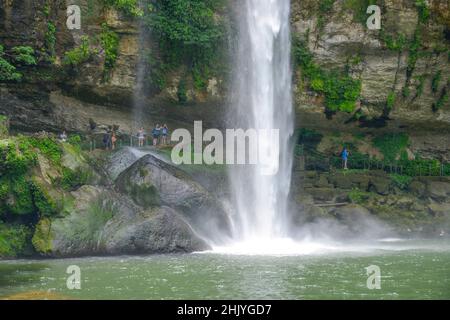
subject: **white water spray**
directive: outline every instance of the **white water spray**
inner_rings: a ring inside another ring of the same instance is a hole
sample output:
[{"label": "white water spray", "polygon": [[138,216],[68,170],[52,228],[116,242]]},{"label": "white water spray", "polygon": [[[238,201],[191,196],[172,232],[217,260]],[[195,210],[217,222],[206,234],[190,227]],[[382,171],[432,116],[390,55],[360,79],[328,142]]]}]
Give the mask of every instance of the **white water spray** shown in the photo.
[{"label": "white water spray", "polygon": [[[261,165],[230,166],[230,180],[234,205],[236,212],[233,218],[234,232],[234,240],[250,243],[259,243],[254,239],[259,239],[267,244],[267,240],[287,238],[287,203],[291,180],[292,152],[291,140],[294,124],[291,89],[292,76],[290,56],[291,47],[290,38],[290,0],[246,0],[240,19],[238,56],[234,83],[236,96],[234,97],[231,120],[234,126],[257,129],[280,129],[279,169],[276,175],[261,175]],[[269,140],[259,140],[260,152],[275,152]]]}]

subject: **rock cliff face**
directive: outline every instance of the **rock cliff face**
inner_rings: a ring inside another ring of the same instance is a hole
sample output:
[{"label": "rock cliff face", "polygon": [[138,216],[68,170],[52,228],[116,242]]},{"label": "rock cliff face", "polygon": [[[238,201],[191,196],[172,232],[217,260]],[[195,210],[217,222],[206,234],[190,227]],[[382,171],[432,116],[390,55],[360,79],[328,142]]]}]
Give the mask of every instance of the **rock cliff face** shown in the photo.
[{"label": "rock cliff face", "polygon": [[341,222],[346,228],[356,228],[350,232],[352,236],[360,234],[370,235],[370,229],[374,224],[367,223],[367,228],[363,228],[365,218],[377,219],[379,221],[383,221],[394,231],[404,236],[419,234],[423,236],[437,236],[449,233],[450,227],[449,200],[450,182],[448,177],[418,177],[401,183],[382,171],[352,172],[327,172],[306,171],[295,173],[295,180],[304,182],[293,188],[293,197],[296,204],[293,210],[299,214],[293,216],[293,225],[302,226],[322,219]]},{"label": "rock cliff face", "polygon": [[219,201],[199,184],[191,179],[188,174],[158,159],[149,153],[136,154],[136,150],[126,148],[110,155],[101,162],[110,181],[105,184],[85,185],[72,193],[73,205],[69,215],[50,220],[45,218],[37,225],[34,239],[41,254],[57,257],[110,254],[135,254],[187,252],[207,250],[209,246],[204,239],[220,241],[219,236],[228,234],[230,229],[227,215]]},{"label": "rock cliff face", "polygon": [[[140,59],[146,59],[146,52],[153,49],[157,51],[155,40],[140,37],[140,26],[138,20],[112,8],[105,6],[103,1],[82,0],[74,1],[52,0],[0,1],[0,42],[5,48],[26,45],[38,50],[46,50],[49,22],[56,27],[54,55],[52,62],[44,61],[40,57],[37,66],[24,70],[24,77],[20,83],[10,82],[0,84],[0,114],[9,115],[13,129],[29,131],[48,130],[53,131],[65,128],[70,131],[88,131],[90,118],[100,125],[118,124],[124,132],[132,129],[133,115],[133,106],[137,103],[143,105],[143,122],[166,121],[175,125],[182,123],[191,123],[195,120],[203,120],[207,123],[216,123],[220,117],[224,94],[218,86],[222,79],[209,78],[205,90],[195,90],[191,80],[186,83],[187,103],[180,104],[177,95],[177,88],[184,70],[182,66],[166,75],[167,80],[164,88],[157,92],[142,92],[136,97],[136,87],[141,80],[138,72]],[[108,28],[118,36],[117,58],[106,78],[104,72],[105,52],[100,43],[103,24],[107,24]],[[88,61],[74,69],[63,66],[65,53],[80,46],[86,37],[89,39],[90,49],[96,52]],[[66,9],[69,4],[80,5],[82,17],[81,30],[69,30],[66,26]]]},{"label": "rock cliff face", "polygon": [[[208,78],[204,90],[196,89],[191,78],[187,79],[185,91],[187,103],[180,103],[178,95],[182,77],[186,72],[186,66],[180,66],[165,73],[165,85],[161,90],[136,93],[136,87],[143,78],[138,72],[144,53],[150,50],[155,55],[156,63],[162,63],[157,41],[152,35],[140,37],[140,26],[137,18],[131,18],[122,12],[104,6],[102,1],[25,0],[0,2],[0,43],[9,48],[19,45],[29,45],[39,50],[47,46],[48,23],[56,25],[54,62],[39,61],[38,66],[24,71],[25,76],[21,83],[8,82],[0,85],[0,113],[10,116],[12,128],[26,131],[67,129],[71,131],[87,131],[90,118],[100,125],[118,124],[123,131],[133,130],[133,106],[138,104],[143,108],[142,123],[167,122],[173,127],[191,127],[193,120],[203,120],[208,126],[223,127],[229,95],[226,91],[227,76]],[[405,131],[409,133],[414,148],[429,154],[436,151],[448,156],[450,147],[447,143],[450,119],[448,75],[450,71],[449,57],[450,29],[448,1],[442,0],[423,1],[403,0],[357,1],[351,0],[292,0],[292,38],[302,40],[319,68],[343,74],[348,71],[350,76],[361,83],[360,95],[354,102],[354,109],[350,113],[339,111],[331,116],[326,113],[326,103],[323,94],[313,90],[303,75],[304,71],[295,62],[295,102],[297,113],[297,126],[311,128],[325,132],[332,130],[358,132]],[[69,70],[61,65],[66,52],[79,46],[85,36],[89,37],[91,45],[98,53],[75,70]],[[105,78],[104,73],[105,53],[98,40],[104,23],[118,36],[118,51],[115,65]],[[233,17],[239,10],[239,1],[230,0],[227,13],[222,12],[231,25],[226,32],[228,40],[222,50],[232,53],[234,37]],[[82,30],[68,30],[66,26],[66,8],[69,3],[79,5],[82,10]],[[369,30],[364,23],[369,15],[364,10],[373,2],[381,7],[382,30]],[[433,147],[425,141],[433,141]]]},{"label": "rock cliff face", "polygon": [[[361,80],[361,96],[357,102],[361,115],[371,120],[382,117],[390,92],[395,97],[386,124],[387,130],[405,130],[409,132],[443,130],[449,131],[449,100],[438,110],[433,110],[433,106],[442,94],[447,94],[449,84],[447,75],[439,81],[434,80],[438,74],[448,75],[450,71],[449,56],[449,40],[448,1],[426,1],[430,16],[422,23],[422,14],[415,1],[352,1],[346,0],[328,1],[331,5],[325,9],[321,7],[325,1],[292,1],[293,8],[292,27],[294,33],[305,41],[316,62],[325,69],[344,71],[344,67],[348,68],[352,77]],[[323,112],[322,99],[301,85],[297,88],[296,103],[300,121],[303,125],[323,129],[330,125],[340,130],[348,131],[360,127],[370,127],[369,123],[358,121],[347,123],[351,115],[339,112],[332,121],[326,121]],[[382,27],[381,31],[367,29],[365,10],[369,4],[377,4],[382,8],[381,17]]]}]

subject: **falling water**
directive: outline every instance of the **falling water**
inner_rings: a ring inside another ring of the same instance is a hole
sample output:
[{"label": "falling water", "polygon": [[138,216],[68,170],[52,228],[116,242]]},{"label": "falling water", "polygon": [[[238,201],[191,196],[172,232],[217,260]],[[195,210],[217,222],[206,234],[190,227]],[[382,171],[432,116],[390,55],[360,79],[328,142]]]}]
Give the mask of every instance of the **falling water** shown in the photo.
[{"label": "falling water", "polygon": [[140,21],[139,24],[138,53],[139,51],[138,60],[136,66],[136,80],[133,92],[133,117],[132,132],[135,133],[142,127],[146,124],[144,123],[145,88],[145,82],[146,76],[148,72],[148,68],[147,63],[145,63],[148,45],[148,33],[144,31],[147,30],[143,21]]},{"label": "falling water", "polygon": [[[230,166],[230,180],[236,213],[233,218],[235,228],[234,233],[235,240],[259,243],[287,237],[287,203],[290,186],[292,161],[291,138],[293,133],[294,119],[291,88],[292,73],[290,59],[290,0],[245,0],[244,9],[240,14],[239,40],[234,85],[235,91],[231,121],[236,127],[259,129],[280,129],[279,169],[276,175],[261,175],[260,165]],[[269,145],[270,140],[259,140],[259,148],[272,148],[270,152],[276,152],[275,145]]]}]

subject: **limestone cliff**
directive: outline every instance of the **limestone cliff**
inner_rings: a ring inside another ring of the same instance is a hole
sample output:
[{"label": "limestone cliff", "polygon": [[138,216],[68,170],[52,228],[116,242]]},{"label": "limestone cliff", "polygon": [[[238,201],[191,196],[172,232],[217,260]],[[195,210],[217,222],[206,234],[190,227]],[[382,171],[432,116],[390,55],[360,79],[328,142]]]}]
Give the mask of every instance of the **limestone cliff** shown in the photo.
[{"label": "limestone cliff", "polygon": [[[305,127],[327,132],[331,130],[377,134],[384,131],[406,132],[411,136],[412,148],[428,155],[437,152],[449,158],[448,132],[450,127],[449,86],[450,11],[448,1],[382,0],[377,1],[361,0],[292,0],[293,55],[297,127]],[[191,66],[183,64],[169,70],[160,68],[163,64],[160,44],[152,34],[141,30],[140,19],[131,17],[120,10],[104,5],[105,1],[81,0],[74,1],[52,0],[5,0],[0,2],[0,42],[6,49],[21,45],[28,45],[39,51],[38,66],[23,69],[24,77],[21,82],[8,81],[0,85],[0,113],[10,116],[12,128],[26,131],[67,129],[71,131],[88,131],[90,118],[100,125],[118,124],[125,132],[132,129],[134,105],[141,105],[143,122],[167,121],[174,126],[191,126],[193,120],[204,120],[208,125],[222,127],[226,106],[231,93],[226,91],[229,73],[208,76],[200,90],[195,84],[195,79],[185,71]],[[332,75],[343,81],[328,91],[318,83],[311,83],[297,58],[299,40],[311,56],[314,67],[326,76]],[[236,29],[232,17],[240,12],[241,4],[235,0],[228,0],[228,4],[215,14],[215,19],[225,20],[224,45],[219,51],[233,53]],[[100,39],[104,24],[118,37],[117,56],[113,67],[105,73],[106,54]],[[87,36],[93,55],[76,69],[63,66],[66,53],[80,47]],[[82,30],[68,30],[66,26],[66,9],[68,4],[78,4],[82,10]],[[368,30],[365,24],[368,15],[365,11],[370,3],[381,6],[382,30]],[[163,76],[164,84],[157,89],[135,90],[142,82],[154,81],[156,68]],[[327,101],[333,94],[345,100],[345,111],[327,110]],[[49,48],[50,23],[56,26],[54,48]],[[142,69],[142,61],[149,57],[149,51],[154,61]],[[347,86],[348,79],[352,79],[361,86]],[[46,60],[43,52],[53,56]]]}]

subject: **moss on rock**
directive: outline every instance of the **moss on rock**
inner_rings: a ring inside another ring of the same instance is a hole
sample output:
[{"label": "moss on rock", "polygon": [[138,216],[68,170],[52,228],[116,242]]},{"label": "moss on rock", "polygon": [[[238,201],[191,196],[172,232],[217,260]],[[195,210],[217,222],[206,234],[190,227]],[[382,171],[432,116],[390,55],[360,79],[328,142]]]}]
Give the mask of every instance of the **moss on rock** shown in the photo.
[{"label": "moss on rock", "polygon": [[143,184],[139,185],[134,185],[130,187],[129,193],[133,199],[138,204],[146,208],[160,205],[160,198],[158,194],[157,189],[151,184]]},{"label": "moss on rock", "polygon": [[11,225],[0,223],[0,257],[17,257],[25,252],[30,235],[30,229],[23,225]]},{"label": "moss on rock", "polygon": [[3,115],[0,115],[0,139],[7,137],[9,132],[9,121],[7,117]]},{"label": "moss on rock", "polygon": [[47,218],[42,218],[36,226],[34,234],[32,238],[32,243],[34,248],[38,253],[45,254],[49,254],[52,250],[52,241],[51,224],[51,220]]}]

